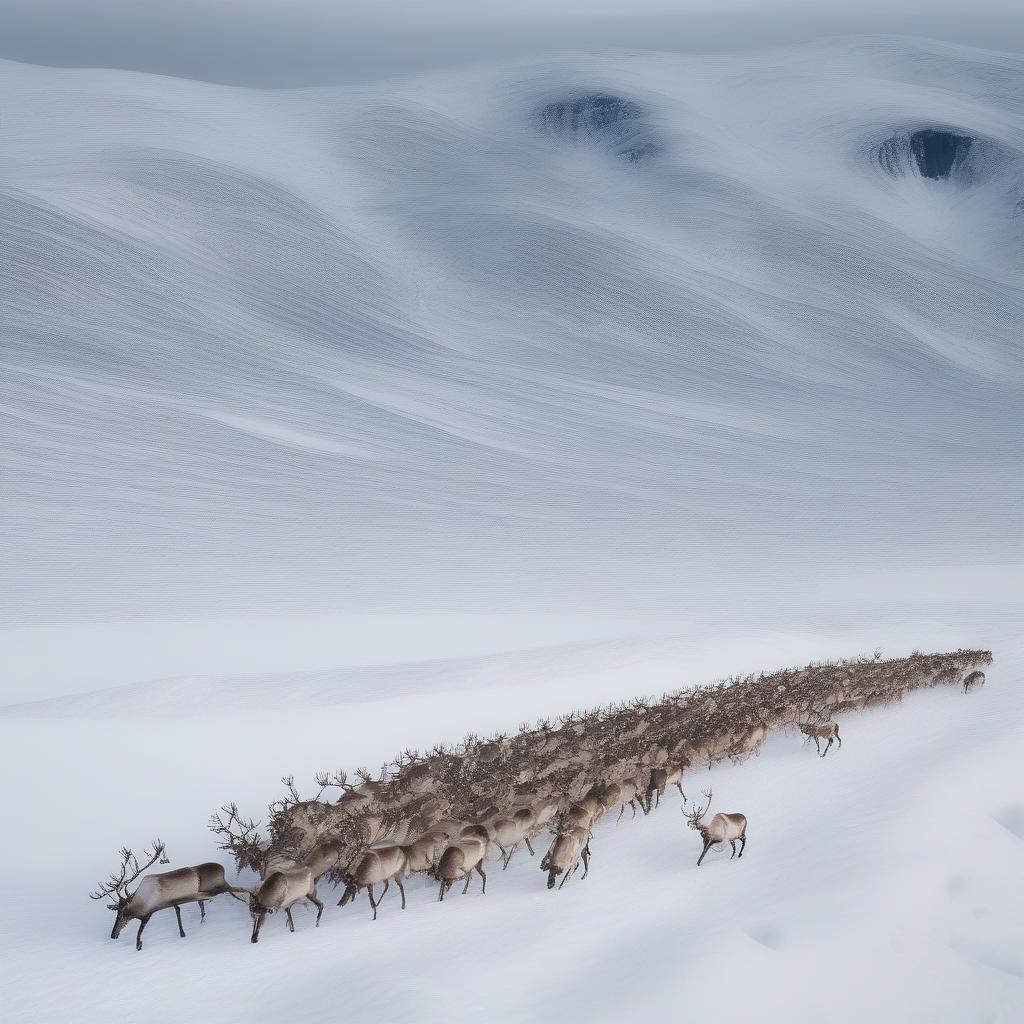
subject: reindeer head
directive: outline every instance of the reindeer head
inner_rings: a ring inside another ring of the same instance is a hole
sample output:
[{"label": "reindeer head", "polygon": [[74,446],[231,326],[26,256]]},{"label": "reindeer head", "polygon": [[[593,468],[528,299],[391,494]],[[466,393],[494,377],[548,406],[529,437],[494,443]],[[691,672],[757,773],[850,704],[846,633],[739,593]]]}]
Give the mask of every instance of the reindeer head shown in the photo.
[{"label": "reindeer head", "polygon": [[683,814],[687,817],[688,827],[694,829],[703,834],[707,827],[702,820],[706,814],[710,807],[712,798],[712,790],[709,789],[702,792],[707,802],[703,808],[695,804],[691,810],[687,811],[685,805],[688,799],[683,795],[684,805],[682,809]]},{"label": "reindeer head", "polygon": [[121,863],[119,871],[111,874],[109,880],[94,893],[90,893],[90,898],[96,900],[113,897],[115,901],[106,904],[107,908],[115,911],[115,920],[110,939],[117,939],[125,926],[133,917],[131,905],[135,892],[129,892],[129,886],[135,882],[143,872],[159,859],[160,863],[169,863],[165,850],[165,844],[157,838],[152,845],[152,851],[145,849],[142,856],[149,859],[141,866],[138,859],[129,848],[124,848],[120,851]]}]

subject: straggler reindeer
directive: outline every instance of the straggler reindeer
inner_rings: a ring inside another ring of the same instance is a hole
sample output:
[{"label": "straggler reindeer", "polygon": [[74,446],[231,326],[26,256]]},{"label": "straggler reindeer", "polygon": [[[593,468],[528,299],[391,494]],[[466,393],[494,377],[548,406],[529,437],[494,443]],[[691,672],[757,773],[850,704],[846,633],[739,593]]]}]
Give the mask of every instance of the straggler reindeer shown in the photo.
[{"label": "straggler reindeer", "polygon": [[966,695],[973,687],[984,685],[986,678],[985,673],[977,670],[966,675],[963,681],[963,691]]},{"label": "straggler reindeer", "polygon": [[[822,758],[826,755],[834,742],[838,740],[838,748],[842,747],[842,739],[839,733],[839,724],[833,721],[829,721],[823,724],[799,724],[800,731],[806,736],[814,740],[817,751]],[[824,753],[821,751],[820,744],[821,740],[828,740]]]},{"label": "straggler reindeer", "polygon": [[547,889],[555,888],[555,882],[558,875],[565,875],[558,886],[559,890],[577,869],[582,858],[584,870],[581,880],[585,879],[589,871],[590,849],[589,845],[590,835],[589,830],[575,825],[567,831],[556,836],[550,848],[541,861],[540,868],[548,873]]},{"label": "straggler reindeer", "polygon": [[249,903],[250,914],[253,920],[252,943],[256,944],[267,913],[281,909],[285,910],[289,931],[295,932],[291,908],[297,902],[307,900],[318,908],[315,926],[319,926],[324,907],[322,902],[317,898],[316,886],[312,870],[308,867],[297,867],[274,871],[250,894]]},{"label": "straggler reindeer", "polygon": [[205,901],[223,893],[228,893],[238,900],[243,899],[235,893],[248,893],[245,889],[233,887],[226,882],[224,866],[212,862],[145,876],[133,893],[129,893],[128,888],[142,873],[159,859],[161,863],[168,863],[163,842],[156,840],[151,854],[146,850],[143,855],[150,857],[142,866],[128,848],[121,850],[122,862],[120,872],[90,897],[99,900],[113,895],[117,901],[106,905],[117,913],[110,939],[117,939],[129,921],[136,919],[140,922],[136,937],[136,950],[142,950],[141,936],[152,915],[160,910],[174,907],[180,937],[185,937],[180,911],[181,904],[199,902],[201,920],[205,920]]},{"label": "straggler reindeer", "polygon": [[700,832],[704,846],[697,864],[699,868],[710,846],[729,841],[733,850],[730,859],[736,855],[736,840],[740,840],[739,858],[742,857],[746,842],[747,819],[742,813],[716,813],[708,825],[702,821],[710,807],[712,796],[712,790],[706,790],[703,795],[707,798],[707,804],[702,808],[697,807],[691,812],[687,813],[684,806],[682,809],[688,820],[688,826]]},{"label": "straggler reindeer", "polygon": [[440,882],[439,901],[443,901],[444,895],[457,879],[465,878],[464,896],[468,890],[474,868],[482,878],[482,892],[486,892],[486,876],[482,864],[488,852],[489,842],[483,835],[461,837],[446,848],[438,864],[436,875]]},{"label": "straggler reindeer", "polygon": [[[360,859],[354,870],[345,876],[346,888],[341,898],[338,902],[338,906],[343,906],[355,899],[360,889],[366,888],[373,913],[373,920],[377,920],[377,908],[388,888],[391,879],[395,880],[401,893],[401,908],[405,909],[406,902],[402,876],[408,873],[409,861],[407,849],[397,845],[390,845],[374,849],[367,850]],[[374,887],[382,883],[384,887],[379,900],[374,899]]]}]

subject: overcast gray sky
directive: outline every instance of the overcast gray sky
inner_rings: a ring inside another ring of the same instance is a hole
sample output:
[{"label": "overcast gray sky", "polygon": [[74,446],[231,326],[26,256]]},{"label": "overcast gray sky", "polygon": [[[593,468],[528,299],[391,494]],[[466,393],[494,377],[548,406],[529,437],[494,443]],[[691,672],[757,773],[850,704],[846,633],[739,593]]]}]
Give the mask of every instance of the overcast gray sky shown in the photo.
[{"label": "overcast gray sky", "polygon": [[1024,51],[1024,23],[1020,0],[984,0],[980,11],[967,0],[822,0],[810,4],[768,0],[514,0],[499,5],[479,0],[377,0],[373,3],[333,0],[0,0],[0,58],[64,66],[119,67],[229,83],[260,85],[302,85],[366,81],[484,59],[610,48],[657,49],[683,52],[738,49],[855,32],[891,32],[923,35],[997,49]]}]

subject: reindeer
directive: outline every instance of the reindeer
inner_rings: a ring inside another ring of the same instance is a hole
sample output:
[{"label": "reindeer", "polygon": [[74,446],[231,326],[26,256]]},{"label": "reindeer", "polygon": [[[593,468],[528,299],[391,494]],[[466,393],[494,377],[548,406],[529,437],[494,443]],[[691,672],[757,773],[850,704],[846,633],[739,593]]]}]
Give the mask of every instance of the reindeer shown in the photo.
[{"label": "reindeer", "polygon": [[529,807],[519,807],[509,815],[502,815],[491,818],[485,825],[492,843],[497,846],[502,856],[503,870],[506,870],[513,856],[521,844],[525,842],[531,856],[535,855],[530,839],[530,833],[537,825],[537,814]]},{"label": "reindeer", "polygon": [[540,868],[548,873],[547,888],[554,889],[556,877],[561,874],[565,875],[558,886],[559,890],[577,869],[582,858],[584,870],[581,880],[585,879],[589,871],[590,851],[590,833],[588,829],[578,826],[574,826],[565,831],[556,835],[550,848],[541,861]]},{"label": "reindeer", "polygon": [[[817,751],[821,757],[826,756],[833,743],[837,741],[840,749],[842,745],[842,739],[839,733],[839,724],[833,721],[828,721],[822,724],[804,723],[798,725],[801,732],[809,738],[814,740]],[[824,752],[821,751],[820,742],[823,738],[828,741]]]},{"label": "reindeer", "polygon": [[291,909],[296,902],[307,900],[318,908],[315,927],[319,926],[324,907],[323,903],[318,899],[312,870],[308,867],[294,867],[272,872],[249,896],[249,908],[253,923],[251,942],[256,944],[267,913],[281,909],[285,910],[289,931],[295,933]]},{"label": "reindeer", "polygon": [[[710,807],[712,796],[712,790],[702,791],[708,802],[702,809],[698,807],[687,814],[685,807],[681,808],[688,820],[689,827],[695,829],[701,834],[704,846],[697,864],[699,868],[710,846],[729,841],[733,851],[729,859],[736,856],[736,839],[741,841],[739,855],[740,859],[745,851],[747,819],[742,813],[716,813],[709,824],[704,824],[702,820]],[[684,806],[687,801],[684,794]]]},{"label": "reindeer", "polygon": [[[401,893],[401,908],[405,909],[406,903],[402,876],[409,873],[409,863],[408,848],[397,845],[389,845],[365,850],[354,870],[345,873],[343,879],[346,884],[346,888],[337,906],[344,906],[355,898],[361,888],[366,888],[373,913],[373,920],[377,920],[377,908],[389,886],[390,880],[394,879]],[[373,887],[382,882],[384,887],[380,899],[375,901]]]},{"label": "reindeer", "polygon": [[976,686],[980,686],[984,685],[986,678],[985,673],[979,670],[975,670],[968,674],[963,681],[963,693],[967,693]]},{"label": "reindeer", "polygon": [[180,911],[181,904],[199,902],[201,921],[205,921],[205,901],[226,892],[242,901],[236,893],[247,893],[247,890],[231,886],[227,883],[223,866],[212,862],[145,876],[133,893],[127,889],[142,873],[156,862],[168,863],[163,842],[155,840],[152,852],[145,850],[142,857],[150,857],[142,866],[129,848],[121,849],[121,870],[89,897],[96,900],[114,896],[117,901],[106,905],[117,913],[110,938],[116,940],[129,921],[136,919],[140,922],[136,937],[136,950],[142,950],[142,934],[152,915],[158,911],[174,907],[180,937],[185,937]]},{"label": "reindeer", "polygon": [[660,799],[669,785],[674,785],[678,788],[681,795],[683,795],[681,783],[683,772],[683,767],[667,768],[656,767],[651,769],[651,774],[646,793],[646,806],[648,810],[652,809],[652,799],[654,808],[660,807]]},{"label": "reindeer", "polygon": [[457,878],[464,877],[466,882],[462,895],[468,892],[473,870],[477,871],[482,879],[482,892],[486,892],[486,875],[482,866],[489,848],[489,843],[486,831],[480,827],[480,834],[462,836],[446,848],[438,864],[435,875],[440,882],[439,901],[443,901],[444,896]]},{"label": "reindeer", "polygon": [[636,818],[636,803],[639,799],[642,807],[646,811],[639,784],[634,777],[620,782],[611,782],[607,784],[595,786],[591,795],[600,801],[604,812],[610,811],[616,806],[620,806],[620,812],[615,824],[620,821],[628,805],[632,811],[632,817]]},{"label": "reindeer", "polygon": [[602,802],[596,796],[588,795],[578,802],[571,804],[565,813],[564,818],[564,827],[581,827],[590,830],[605,813],[605,808]]}]

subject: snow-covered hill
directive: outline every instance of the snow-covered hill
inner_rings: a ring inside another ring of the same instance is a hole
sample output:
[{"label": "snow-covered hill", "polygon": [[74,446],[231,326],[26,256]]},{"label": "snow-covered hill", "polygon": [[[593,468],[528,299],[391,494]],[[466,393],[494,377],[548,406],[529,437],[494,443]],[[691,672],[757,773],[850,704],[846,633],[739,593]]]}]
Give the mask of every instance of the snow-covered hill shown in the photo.
[{"label": "snow-covered hill", "polygon": [[1020,506],[1020,325],[1024,320],[1024,63],[1018,58],[918,41],[866,38],[730,58],[584,57],[472,69],[380,86],[273,92],[226,88],[112,71],[64,71],[0,63],[0,276],[5,566],[0,613],[6,623],[333,609],[575,605],[690,608],[784,599],[810,577],[913,567],[1006,564],[1008,527]]}]

